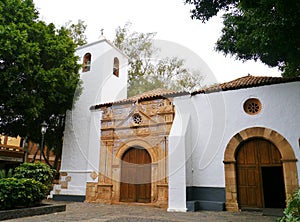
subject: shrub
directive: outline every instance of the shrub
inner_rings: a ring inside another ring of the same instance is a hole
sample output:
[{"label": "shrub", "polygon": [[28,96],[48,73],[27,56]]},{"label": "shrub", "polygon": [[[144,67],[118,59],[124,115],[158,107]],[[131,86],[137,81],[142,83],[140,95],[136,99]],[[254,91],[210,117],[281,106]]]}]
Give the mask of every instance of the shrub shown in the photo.
[{"label": "shrub", "polygon": [[4,169],[3,168],[0,172],[0,179],[5,178],[9,178],[13,176],[13,169],[10,168],[6,173],[6,170]]},{"label": "shrub", "polygon": [[51,169],[52,168],[48,165],[44,163],[40,162],[35,162],[37,163],[24,163],[19,166],[15,168],[14,175],[15,178],[31,178],[35,180],[40,182],[48,187],[48,191],[50,191],[52,183],[53,183],[54,174],[55,170]]},{"label": "shrub", "polygon": [[15,208],[20,207],[27,207],[36,205],[42,201],[46,196],[47,191],[47,187],[43,184],[33,179],[28,179],[24,178],[20,179],[14,178],[4,178],[0,180],[0,209],[3,210]]},{"label": "shrub", "polygon": [[283,222],[293,222],[300,221],[300,189],[299,187],[298,191],[293,194],[289,200],[286,208],[283,213],[284,213],[284,215],[281,219],[280,221]]}]

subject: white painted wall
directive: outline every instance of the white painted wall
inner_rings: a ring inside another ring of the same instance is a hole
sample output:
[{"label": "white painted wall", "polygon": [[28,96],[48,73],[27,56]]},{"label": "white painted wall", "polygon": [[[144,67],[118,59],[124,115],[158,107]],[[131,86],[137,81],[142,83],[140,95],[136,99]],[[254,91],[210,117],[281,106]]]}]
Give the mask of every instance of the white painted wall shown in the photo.
[{"label": "white painted wall", "polygon": [[[176,129],[182,129],[185,122],[180,120],[182,115],[191,112],[189,131],[192,137],[191,142],[192,156],[191,158],[192,164],[186,161],[186,175],[192,175],[192,178],[186,180],[185,186],[214,187],[225,187],[225,183],[224,166],[223,162],[225,149],[230,139],[237,133],[247,128],[256,127],[262,127],[269,128],[278,132],[288,141],[293,148],[297,159],[300,160],[300,151],[298,141],[300,137],[300,82],[289,83],[272,85],[207,94],[200,94],[190,97],[175,98],[174,102],[176,109],[175,120],[172,126],[170,137],[170,145],[169,149],[176,150],[184,147],[178,142],[176,144]],[[244,112],[243,105],[245,101],[250,98],[258,98],[262,104],[262,111],[257,115],[249,115]],[[174,187],[179,190],[181,189],[171,182],[169,185],[170,194],[177,195],[176,198],[171,198],[170,206],[177,206],[183,197],[181,192],[173,192]],[[170,177],[177,178],[184,181],[184,176],[181,172],[174,169],[172,164],[169,164]],[[297,162],[298,174],[300,180],[300,161]],[[170,162],[173,160],[169,155]],[[191,151],[185,151],[186,154]]]},{"label": "white painted wall", "polygon": [[189,135],[191,135],[190,128],[190,113],[184,109],[189,101],[186,97],[182,97],[177,99],[177,103],[181,105],[177,106],[175,112],[176,118],[174,119],[173,126],[174,124],[179,127],[172,127],[169,138],[168,160],[169,172],[169,183],[168,206],[168,211],[173,212],[187,212],[186,203],[186,161],[188,153],[187,151],[190,144]]},{"label": "white painted wall", "polygon": [[[90,175],[92,171],[99,172],[100,146],[100,129],[101,111],[91,111],[90,107],[97,104],[120,100],[127,98],[127,57],[114,47],[106,40],[103,39],[96,42],[78,48],[76,53],[79,57],[79,63],[82,64],[84,55],[91,52],[91,69],[87,72],[80,73],[83,89],[79,99],[75,102],[73,110],[67,113],[62,156],[61,168],[60,172],[66,172],[71,176],[71,180],[68,184],[68,189],[62,189],[60,194],[81,195],[85,195],[86,189],[86,181],[92,181]],[[119,78],[113,75],[113,65],[114,57],[118,57],[120,64]]]}]

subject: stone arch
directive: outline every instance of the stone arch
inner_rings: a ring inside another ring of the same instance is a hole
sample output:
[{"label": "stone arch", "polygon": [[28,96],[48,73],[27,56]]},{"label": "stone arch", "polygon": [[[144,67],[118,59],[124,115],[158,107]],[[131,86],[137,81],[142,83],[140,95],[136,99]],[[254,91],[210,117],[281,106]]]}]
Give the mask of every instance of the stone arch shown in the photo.
[{"label": "stone arch", "polygon": [[291,146],[285,138],[277,132],[271,129],[266,128],[262,127],[254,127],[245,129],[234,135],[230,140],[226,148],[224,155],[224,161],[226,194],[226,209],[232,211],[238,211],[239,209],[237,198],[237,191],[236,168],[236,159],[235,159],[238,148],[241,143],[252,138],[262,138],[267,140],[271,142],[276,146],[280,153],[282,158],[281,160],[282,162],[284,174],[285,190],[287,200],[293,192],[298,188],[298,176],[296,163],[297,159]]},{"label": "stone arch", "polygon": [[147,151],[151,158],[151,162],[152,167],[151,172],[151,181],[152,179],[151,188],[151,203],[153,204],[154,203],[159,204],[158,198],[159,194],[159,190],[160,184],[158,184],[159,180],[159,175],[161,175],[157,172],[160,171],[161,166],[160,161],[161,163],[161,157],[162,153],[161,152],[162,148],[159,146],[154,146],[142,139],[133,139],[135,140],[130,140],[123,143],[115,150],[117,150],[113,158],[113,165],[114,179],[112,182],[115,191],[112,198],[114,203],[115,202],[119,202],[120,196],[121,164],[122,158],[125,152],[131,148],[136,147],[141,147],[145,149]]},{"label": "stone arch", "polygon": [[124,154],[129,148],[134,147],[142,147],[147,150],[151,158],[152,162],[156,162],[157,160],[157,155],[154,151],[153,147],[147,142],[143,140],[136,140],[136,139],[127,142],[121,145],[118,149],[118,150],[115,155],[114,161],[117,161],[113,163],[115,164],[119,164],[119,162],[122,158]]}]

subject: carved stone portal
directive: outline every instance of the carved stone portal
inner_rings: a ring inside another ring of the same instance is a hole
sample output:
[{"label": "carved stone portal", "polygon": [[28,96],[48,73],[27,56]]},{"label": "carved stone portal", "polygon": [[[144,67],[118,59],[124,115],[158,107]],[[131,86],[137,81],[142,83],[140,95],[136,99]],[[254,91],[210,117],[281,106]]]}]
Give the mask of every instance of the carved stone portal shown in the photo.
[{"label": "carved stone portal", "polygon": [[[103,114],[101,122],[100,172],[98,174],[98,181],[87,183],[86,201],[91,202],[112,203],[123,202],[146,203],[162,207],[167,207],[168,201],[168,138],[174,117],[174,108],[171,99],[163,98],[124,104],[114,104],[101,107]],[[134,149],[139,150],[143,150],[143,152],[132,152],[129,155],[129,151]],[[150,163],[144,161],[144,156],[149,156]],[[148,181],[144,178],[151,178]]]}]

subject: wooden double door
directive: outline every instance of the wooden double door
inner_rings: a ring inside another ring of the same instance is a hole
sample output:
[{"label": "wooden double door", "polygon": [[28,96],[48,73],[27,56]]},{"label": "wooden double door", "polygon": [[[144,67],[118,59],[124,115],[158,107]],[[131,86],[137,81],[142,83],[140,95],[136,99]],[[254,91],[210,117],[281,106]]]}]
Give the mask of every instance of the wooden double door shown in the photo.
[{"label": "wooden double door", "polygon": [[137,148],[131,148],[127,150],[124,154],[122,159],[120,191],[120,202],[134,202],[147,203],[151,202],[151,158],[147,150],[139,147]]},{"label": "wooden double door", "polygon": [[236,157],[238,196],[238,200],[240,208],[285,208],[285,194],[283,170],[281,159],[281,156],[277,148],[270,142],[263,139],[259,138],[247,141],[239,147]]}]

